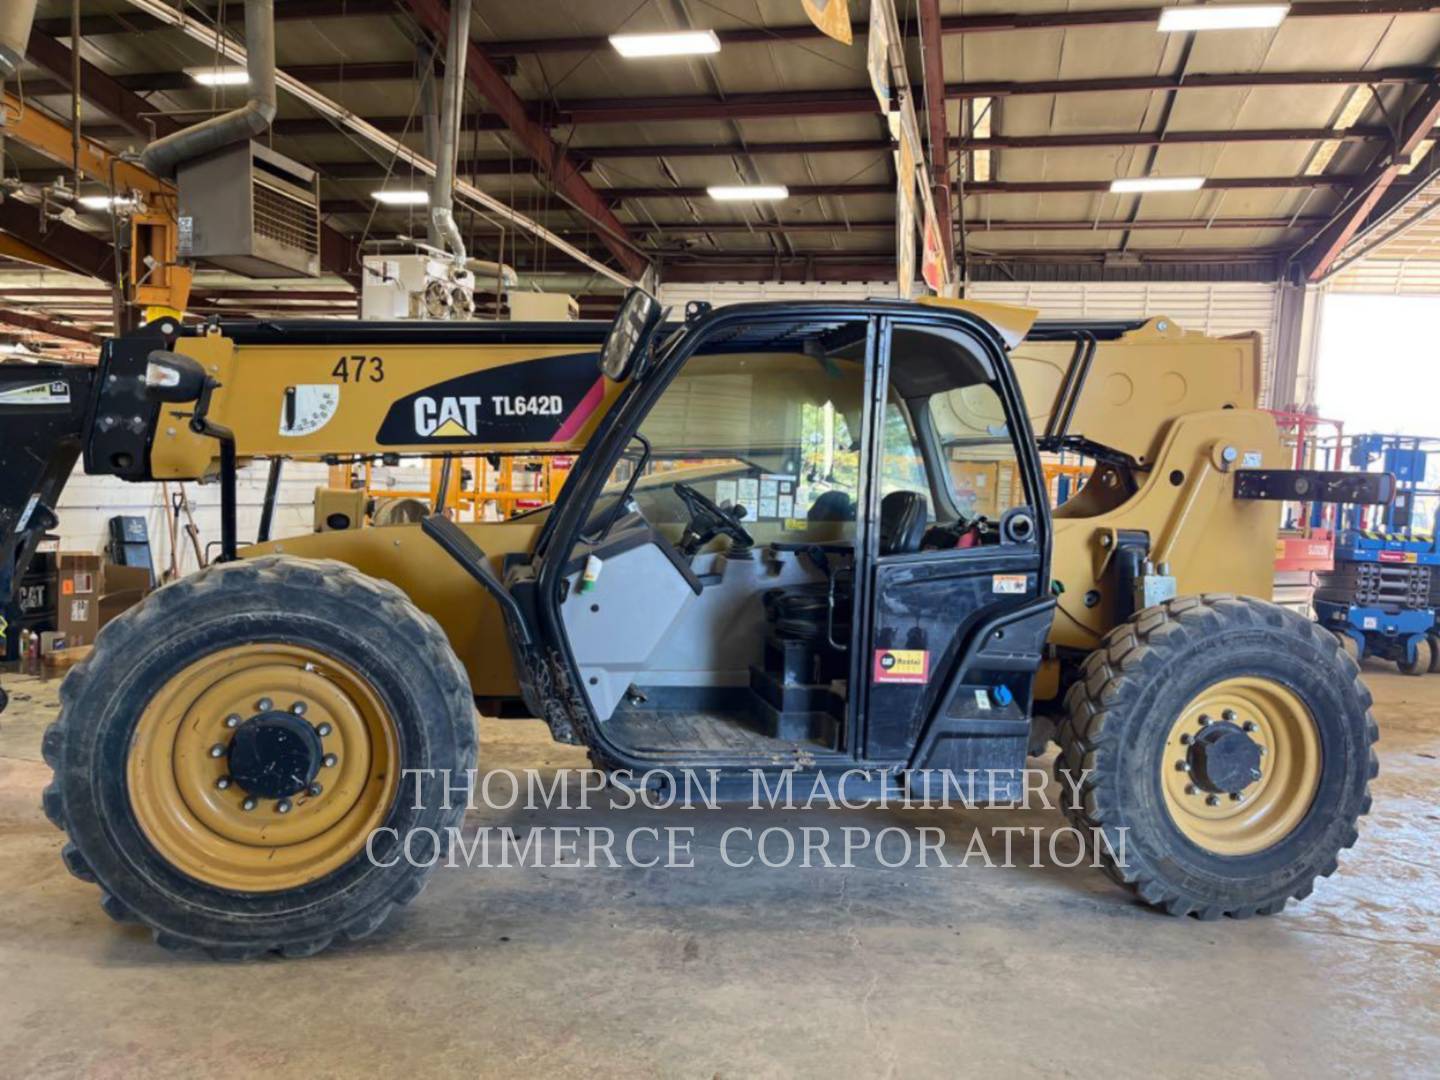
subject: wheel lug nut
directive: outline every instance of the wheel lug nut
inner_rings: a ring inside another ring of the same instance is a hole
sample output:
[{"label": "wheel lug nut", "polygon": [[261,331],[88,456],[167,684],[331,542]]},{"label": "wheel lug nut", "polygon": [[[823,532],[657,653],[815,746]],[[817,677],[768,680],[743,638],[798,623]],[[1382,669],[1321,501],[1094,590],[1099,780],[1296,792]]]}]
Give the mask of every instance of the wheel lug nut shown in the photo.
[{"label": "wheel lug nut", "polygon": [[242,802],[242,810],[247,811],[251,811],[255,809],[257,802],[253,796],[249,796]]},{"label": "wheel lug nut", "polygon": [[1244,800],[1244,793],[1238,791],[1229,793],[1229,796],[1231,800],[1238,803]]},{"label": "wheel lug nut", "polygon": [[1262,744],[1258,748],[1259,752],[1262,756],[1268,753],[1268,747]]},{"label": "wheel lug nut", "polygon": [[271,711],[273,703],[270,698],[261,698],[256,704],[256,708],[258,712],[266,712]]},{"label": "wheel lug nut", "polygon": [[1228,722],[1234,722],[1237,718],[1237,713],[1232,709],[1225,709],[1222,714],[1222,719]]},{"label": "wheel lug nut", "polygon": [[1207,715],[1202,714],[1198,719],[1199,726],[1204,727],[1209,726],[1212,722],[1211,718]]},{"label": "wheel lug nut", "polygon": [[316,729],[318,735],[322,737],[328,737],[332,731],[332,726],[327,722],[322,722]]},{"label": "wheel lug nut", "polygon": [[326,754],[321,761],[325,768],[334,767],[338,762],[338,757],[333,753],[331,754]]},{"label": "wheel lug nut", "polygon": [[221,790],[225,790],[229,788],[231,784],[231,779],[227,776],[223,776],[217,779],[216,784],[217,789]]},{"label": "wheel lug nut", "polygon": [[1184,789],[1185,793],[1188,795],[1193,795],[1197,794],[1197,787],[1193,784],[1187,784]]},{"label": "wheel lug nut", "polygon": [[1220,801],[1217,795],[1211,795],[1207,796],[1206,801],[1207,805],[1213,807],[1218,806]]},{"label": "wheel lug nut", "polygon": [[1257,730],[1257,725],[1252,721],[1247,720],[1242,725],[1242,730],[1248,733],[1253,732]]},{"label": "wheel lug nut", "polygon": [[241,721],[241,717],[236,714],[231,714],[225,718],[225,726],[228,728],[234,728],[238,726]]},{"label": "wheel lug nut", "polygon": [[315,797],[321,795],[323,788],[321,784],[316,782],[310,784],[307,790],[310,796]]},{"label": "wheel lug nut", "polygon": [[276,812],[283,814],[287,813],[290,811],[292,804],[288,799],[282,799],[276,803]]},{"label": "wheel lug nut", "polygon": [[226,749],[223,744],[217,743],[211,747],[209,753],[212,758],[219,758],[225,755]]},{"label": "wheel lug nut", "polygon": [[291,712],[296,715],[303,715],[306,711],[306,706],[304,702],[298,701],[291,705]]},{"label": "wheel lug nut", "polygon": [[1183,745],[1189,745],[1192,741],[1192,737],[1187,733],[1182,733],[1179,737],[1179,742]]},{"label": "wheel lug nut", "polygon": [[1189,762],[1185,760],[1179,760],[1175,762],[1175,769],[1178,771],[1187,773],[1191,771],[1191,766]]}]

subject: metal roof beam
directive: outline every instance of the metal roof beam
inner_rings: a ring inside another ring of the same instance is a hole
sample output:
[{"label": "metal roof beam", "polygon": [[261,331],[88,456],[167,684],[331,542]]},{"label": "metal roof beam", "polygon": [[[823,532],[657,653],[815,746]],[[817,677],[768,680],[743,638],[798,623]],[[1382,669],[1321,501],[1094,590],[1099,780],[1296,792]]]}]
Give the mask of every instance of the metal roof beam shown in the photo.
[{"label": "metal roof beam", "polygon": [[[741,93],[721,98],[709,95],[686,95],[562,100],[552,105],[521,101],[492,62],[488,73],[479,72],[470,79],[475,86],[487,85],[494,93],[486,95],[492,112],[500,114],[496,128],[514,128],[519,121],[553,146],[545,127],[712,119],[783,118],[799,116],[869,114],[875,110],[874,95],[867,89]],[[1066,80],[957,82],[944,85],[947,99],[1055,94],[1338,85],[1396,85],[1429,84],[1436,76],[1435,68],[1410,66],[1370,70],[1337,70],[1298,72],[1201,73],[1184,76],[1122,76]],[[405,80],[415,77],[411,62],[384,62],[369,64],[284,67],[285,74],[307,84],[322,82]],[[174,71],[149,75],[103,76],[120,89],[130,91],[176,90],[196,86],[188,76]],[[68,92],[68,73],[57,73],[54,80],[27,87],[27,94],[41,95]],[[440,5],[442,0],[406,0],[413,5]],[[472,45],[472,58],[483,53]]]},{"label": "metal roof beam", "polygon": [[0,308],[0,325],[31,331],[51,337],[77,341],[97,346],[103,342],[101,335],[84,328],[32,313],[5,308]]},{"label": "metal roof beam", "polygon": [[24,203],[14,198],[0,199],[0,230],[41,251],[76,272],[104,281],[112,279],[114,266],[113,248],[109,242],[61,222],[43,220],[39,205]]},{"label": "metal roof beam", "polygon": [[[1102,193],[1110,191],[1110,180],[1056,180],[1052,181],[992,181],[974,182],[966,184],[966,195],[1009,194]],[[1282,189],[1298,189],[1348,185],[1356,181],[1354,175],[1336,175],[1219,178],[1207,179],[1203,190]],[[893,185],[888,183],[788,185],[790,197],[887,195],[893,193]],[[617,187],[600,189],[609,200],[672,198],[708,199],[706,187],[679,187]]]},{"label": "metal roof beam", "polygon": [[[1357,180],[1342,202],[1342,212],[1313,236],[1298,256],[1306,278],[1312,282],[1323,279],[1354,236],[1381,206],[1404,166],[1440,120],[1440,80],[1431,83],[1406,111],[1398,129],[1393,151],[1382,154],[1379,160]],[[1393,212],[1402,200],[1387,202],[1386,213]],[[1410,188],[1412,192],[1424,187],[1418,184]]]},{"label": "metal roof beam", "polygon": [[[275,8],[275,21],[323,20],[371,15],[386,16],[393,14],[395,7],[394,0],[285,0]],[[148,14],[127,12],[81,16],[81,33],[84,37],[142,32],[165,27],[165,22]],[[69,18],[36,19],[35,25],[44,32],[59,37],[68,37],[70,27]],[[225,23],[241,27],[244,19],[243,4],[232,3],[224,6]],[[219,16],[221,7],[214,4],[196,5],[211,21]]]},{"label": "metal roof beam", "polygon": [[[941,31],[946,35],[1002,31],[1025,31],[1158,23],[1161,7],[1146,7],[1064,12],[1018,12],[981,15],[954,15],[941,18]],[[1319,2],[1292,3],[1288,19],[1436,13],[1440,11],[1440,3],[1435,0],[1323,0]],[[611,48],[607,37],[599,35],[575,35],[544,38],[488,42],[485,49],[493,55],[536,55],[604,50]],[[825,35],[811,23],[772,27],[754,26],[715,30],[723,45],[774,44],[825,39]],[[867,33],[864,21],[853,27],[857,38]]]}]

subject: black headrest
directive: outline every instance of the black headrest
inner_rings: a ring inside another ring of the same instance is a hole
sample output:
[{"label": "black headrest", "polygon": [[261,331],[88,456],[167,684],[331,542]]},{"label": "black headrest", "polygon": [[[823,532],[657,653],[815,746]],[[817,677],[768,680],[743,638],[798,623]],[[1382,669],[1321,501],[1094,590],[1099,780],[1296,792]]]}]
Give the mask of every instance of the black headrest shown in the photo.
[{"label": "black headrest", "polygon": [[854,500],[847,491],[836,489],[824,493],[818,497],[807,513],[807,520],[813,522],[831,522],[854,521],[856,516]]},{"label": "black headrest", "polygon": [[886,495],[881,502],[879,548],[880,555],[911,553],[919,551],[927,524],[927,505],[923,495],[910,491],[897,491]]}]

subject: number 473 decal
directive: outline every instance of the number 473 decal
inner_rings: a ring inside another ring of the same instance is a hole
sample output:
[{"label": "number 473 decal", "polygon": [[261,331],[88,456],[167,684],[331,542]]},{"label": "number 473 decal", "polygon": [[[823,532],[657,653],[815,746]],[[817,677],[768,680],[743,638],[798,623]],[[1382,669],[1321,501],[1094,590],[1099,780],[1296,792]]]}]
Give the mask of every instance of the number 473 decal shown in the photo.
[{"label": "number 473 decal", "polygon": [[364,381],[379,383],[385,380],[385,374],[383,358],[376,356],[353,355],[346,357],[340,357],[331,373],[332,377],[341,381],[358,383]]}]

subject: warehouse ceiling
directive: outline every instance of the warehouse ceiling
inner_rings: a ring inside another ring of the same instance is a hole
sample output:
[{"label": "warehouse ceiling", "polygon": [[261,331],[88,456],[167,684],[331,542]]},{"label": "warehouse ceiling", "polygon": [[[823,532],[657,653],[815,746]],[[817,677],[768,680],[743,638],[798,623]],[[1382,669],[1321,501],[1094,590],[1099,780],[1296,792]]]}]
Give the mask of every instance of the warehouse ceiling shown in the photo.
[{"label": "warehouse ceiling", "polygon": [[[953,196],[956,252],[971,280],[1261,280],[1317,278],[1437,172],[1430,131],[1440,110],[1440,2],[1299,2],[1276,29],[1159,33],[1154,0],[938,0],[940,34],[920,34],[922,0],[897,0],[923,116],[925,76],[944,86],[944,161]],[[618,270],[651,264],[662,281],[893,279],[897,180],[888,135],[866,75],[866,4],[852,0],[853,46],[827,39],[805,17],[799,0],[534,0],[528,3],[475,3],[470,93],[463,124],[461,176]],[[446,8],[442,0],[275,0],[279,67],[420,152],[418,71]],[[183,69],[216,62],[216,50],[120,0],[84,0],[79,5],[85,85],[84,130],[115,149],[142,146],[148,124],[193,120],[241,102],[245,88],[201,88]],[[424,210],[380,207],[373,192],[426,185],[407,165],[282,93],[272,146],[321,172],[325,221],[364,250],[422,230]],[[561,274],[571,292],[596,292],[608,283],[573,260],[491,215],[462,215],[472,253],[509,262],[524,273]],[[70,2],[42,0],[21,90],[28,105],[64,118],[69,114]],[[719,54],[698,58],[623,60],[606,40],[612,32],[712,28],[723,42]],[[790,198],[776,203],[717,203],[704,192],[708,184],[764,181],[789,185]],[[1114,178],[1203,176],[1199,191],[1114,195]],[[11,141],[6,148],[6,174],[42,184],[57,166]],[[239,35],[243,1],[188,3],[186,11]],[[346,303],[343,283],[329,279],[312,304]],[[518,125],[489,97],[512,92],[523,102]],[[95,214],[81,225],[103,240],[109,223]],[[500,80],[482,96],[476,61]],[[579,172],[563,183],[554,169],[567,159]]]}]

